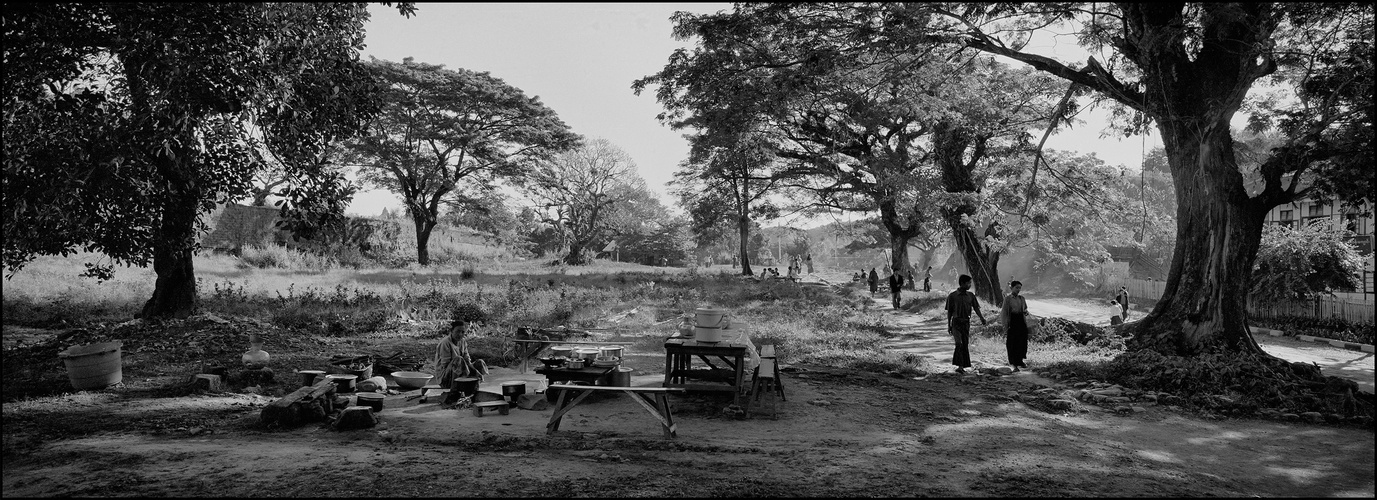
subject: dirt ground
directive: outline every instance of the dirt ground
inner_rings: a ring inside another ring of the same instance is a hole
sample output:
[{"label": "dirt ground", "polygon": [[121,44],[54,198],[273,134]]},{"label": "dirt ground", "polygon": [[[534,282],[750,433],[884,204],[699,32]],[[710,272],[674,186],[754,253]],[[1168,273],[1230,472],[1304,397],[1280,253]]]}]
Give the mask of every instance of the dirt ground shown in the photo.
[{"label": "dirt ground", "polygon": [[[730,395],[696,394],[670,397],[678,437],[666,440],[653,417],[624,394],[590,398],[565,417],[559,433],[545,434],[551,411],[512,410],[509,415],[482,416],[407,399],[414,392],[389,395],[375,428],[342,432],[314,424],[288,430],[266,430],[259,425],[259,411],[274,398],[249,393],[153,398],[134,389],[74,393],[57,401],[5,403],[3,496],[548,496],[571,497],[732,496],[994,496],[1009,497],[1082,496],[1374,497],[1374,435],[1371,429],[1195,415],[1174,407],[1135,402],[1138,411],[1124,413],[1093,405],[1055,406],[1047,401],[1072,386],[1039,377],[1035,360],[1032,370],[1005,376],[940,372],[915,379],[802,364],[787,367],[777,420],[760,413],[743,420],[724,414]],[[637,368],[632,385],[657,386],[662,379],[663,352],[628,350],[627,364]],[[497,368],[481,388],[496,391],[503,380],[539,380],[539,375]]]}]

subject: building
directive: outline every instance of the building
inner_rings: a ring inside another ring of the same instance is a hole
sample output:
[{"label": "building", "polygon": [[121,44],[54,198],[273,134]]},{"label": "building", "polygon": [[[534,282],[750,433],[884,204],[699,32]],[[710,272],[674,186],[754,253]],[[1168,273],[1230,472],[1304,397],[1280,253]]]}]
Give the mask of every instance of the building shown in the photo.
[{"label": "building", "polygon": [[1374,291],[1373,219],[1371,202],[1365,200],[1361,207],[1345,208],[1335,199],[1322,200],[1304,199],[1274,207],[1266,216],[1265,223],[1293,227],[1319,220],[1327,221],[1331,228],[1343,228],[1355,234],[1345,239],[1356,247],[1364,259],[1363,284],[1359,292],[1370,296]]}]

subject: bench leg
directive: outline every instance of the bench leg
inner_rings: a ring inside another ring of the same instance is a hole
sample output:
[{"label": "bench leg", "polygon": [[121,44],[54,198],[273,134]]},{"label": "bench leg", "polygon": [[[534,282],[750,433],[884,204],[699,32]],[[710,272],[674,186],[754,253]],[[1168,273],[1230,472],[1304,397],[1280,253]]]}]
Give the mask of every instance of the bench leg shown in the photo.
[{"label": "bench leg", "polygon": [[561,406],[561,404],[566,398],[566,393],[572,389],[562,389],[559,399],[556,405],[556,409],[547,425],[547,434],[552,434],[557,431],[563,416],[575,407],[594,391],[579,391],[579,394],[575,397],[566,405]]},{"label": "bench leg", "polygon": [[673,421],[672,415],[667,398],[665,394],[656,394],[657,404],[662,409],[662,413],[668,425],[666,426],[665,431],[667,436],[672,439],[676,437],[677,435],[676,427]]}]

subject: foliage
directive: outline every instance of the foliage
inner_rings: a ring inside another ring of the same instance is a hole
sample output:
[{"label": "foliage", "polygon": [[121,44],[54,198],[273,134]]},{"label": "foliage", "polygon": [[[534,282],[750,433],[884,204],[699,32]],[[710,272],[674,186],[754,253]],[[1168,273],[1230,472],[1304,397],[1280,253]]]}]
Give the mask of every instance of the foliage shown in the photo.
[{"label": "foliage", "polygon": [[1341,318],[1319,318],[1296,316],[1281,316],[1268,318],[1252,317],[1249,322],[1255,326],[1283,331],[1288,335],[1307,335],[1322,338],[1373,345],[1377,343],[1377,324],[1369,322],[1351,323]]},{"label": "foliage", "polygon": [[1342,229],[1336,230],[1330,227],[1331,222],[1328,218],[1314,221],[1295,229],[1286,226],[1271,224],[1264,227],[1254,271],[1250,295],[1266,304],[1298,299],[1305,299],[1337,291],[1350,291],[1361,286],[1363,259],[1345,239],[1350,233]]},{"label": "foliage", "polygon": [[[287,158],[295,176],[308,181],[286,193],[288,219],[317,227],[341,216],[339,195],[347,194],[341,178],[321,171],[318,164],[299,160],[316,157],[329,140],[351,134],[372,111],[373,82],[356,67],[367,11],[363,4],[116,4],[27,4],[7,6],[5,18],[5,226],[4,265],[13,273],[35,255],[72,253],[76,246],[105,254],[118,263],[154,264],[160,279],[142,313],[151,316],[187,315],[195,302],[190,262],[200,214],[215,204],[247,195],[253,174],[262,168],[252,153],[252,142],[261,140],[273,152]],[[398,9],[409,16],[415,9],[408,3]]]},{"label": "foliage", "polygon": [[635,215],[654,211],[650,206],[637,209],[635,205],[659,204],[646,191],[643,180],[635,173],[635,163],[626,152],[605,139],[598,138],[586,144],[560,154],[551,160],[540,162],[526,178],[518,181],[520,188],[536,202],[545,222],[558,231],[567,252],[560,260],[571,265],[586,264],[599,249],[592,247],[618,232],[618,226],[636,222]]},{"label": "foliage", "polygon": [[400,63],[374,59],[366,65],[386,86],[380,96],[383,111],[367,125],[367,133],[349,146],[363,167],[359,173],[366,182],[399,194],[417,233],[417,263],[430,265],[428,246],[430,234],[438,222],[442,206],[472,206],[475,201],[488,197],[497,180],[524,177],[535,167],[536,162],[577,144],[578,138],[557,115],[538,100],[486,73],[417,62],[408,57]]}]

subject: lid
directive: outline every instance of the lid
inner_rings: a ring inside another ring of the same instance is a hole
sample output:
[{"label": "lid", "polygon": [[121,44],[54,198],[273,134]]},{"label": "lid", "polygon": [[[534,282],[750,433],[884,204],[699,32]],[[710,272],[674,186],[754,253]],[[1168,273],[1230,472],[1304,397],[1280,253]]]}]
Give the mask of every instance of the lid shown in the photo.
[{"label": "lid", "polygon": [[324,374],[325,372],[321,370],[300,370],[296,373],[309,374]]},{"label": "lid", "polygon": [[69,348],[57,354],[60,358],[84,356],[114,351],[118,351],[122,346],[122,341],[109,342],[69,347]]},{"label": "lid", "polygon": [[634,369],[629,367],[622,367],[618,368],[619,373],[620,372],[630,372],[634,371]]},{"label": "lid", "polygon": [[584,348],[586,349],[579,349],[574,352],[583,353],[590,353],[595,354],[599,352],[601,352],[597,349],[590,349]]},{"label": "lid", "polygon": [[699,308],[694,311],[701,313],[710,314],[724,314],[728,312],[725,309],[713,308]]},{"label": "lid", "polygon": [[619,350],[624,349],[624,346],[604,346],[599,348],[601,350],[607,351],[608,350]]}]

